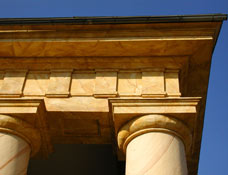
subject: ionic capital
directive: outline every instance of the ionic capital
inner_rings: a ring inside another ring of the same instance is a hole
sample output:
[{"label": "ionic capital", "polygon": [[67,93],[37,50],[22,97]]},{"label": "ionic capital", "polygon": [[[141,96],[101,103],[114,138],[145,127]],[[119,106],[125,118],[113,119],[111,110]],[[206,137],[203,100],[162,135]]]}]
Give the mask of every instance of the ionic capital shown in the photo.
[{"label": "ionic capital", "polygon": [[39,150],[40,149],[41,141],[41,137],[39,131],[33,127],[33,126],[22,120],[17,118],[6,115],[1,115],[0,113],[0,132],[7,133],[19,136],[20,137],[30,144],[31,148],[31,156],[35,155]]},{"label": "ionic capital", "polygon": [[153,114],[151,115],[147,115],[136,118],[130,121],[123,126],[121,128],[118,133],[117,138],[119,149],[123,151],[124,152],[126,152],[126,150],[128,143],[136,137],[145,133],[152,132],[163,132],[171,134],[179,137],[183,142],[185,146],[186,152],[187,153],[190,149],[192,141],[192,135],[190,130],[184,123],[179,120],[175,119],[175,118],[164,115]]}]

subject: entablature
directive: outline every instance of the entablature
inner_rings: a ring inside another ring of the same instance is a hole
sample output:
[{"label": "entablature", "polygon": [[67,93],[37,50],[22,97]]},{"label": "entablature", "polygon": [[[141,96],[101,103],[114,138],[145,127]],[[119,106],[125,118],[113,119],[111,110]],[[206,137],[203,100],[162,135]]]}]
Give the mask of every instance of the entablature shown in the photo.
[{"label": "entablature", "polygon": [[146,115],[163,115],[172,122],[179,121],[188,127],[192,140],[187,155],[189,174],[196,174],[198,165],[200,148],[207,91],[211,57],[222,22],[187,22],[133,24],[98,24],[94,25],[68,24],[46,24],[34,25],[28,24],[16,25],[0,25],[0,114],[17,118],[30,124],[40,131],[42,142],[40,154],[46,155],[51,152],[51,143],[64,143],[113,144],[121,127],[130,120]]},{"label": "entablature", "polygon": [[49,71],[40,71],[18,70],[8,70],[0,72],[1,79],[0,80],[0,98],[9,97],[7,98],[24,97],[48,97],[46,98],[77,97],[88,96],[98,98],[123,97],[177,97],[181,96],[179,81],[179,69],[146,68],[148,69],[106,69],[84,70],[62,69],[53,69]]}]

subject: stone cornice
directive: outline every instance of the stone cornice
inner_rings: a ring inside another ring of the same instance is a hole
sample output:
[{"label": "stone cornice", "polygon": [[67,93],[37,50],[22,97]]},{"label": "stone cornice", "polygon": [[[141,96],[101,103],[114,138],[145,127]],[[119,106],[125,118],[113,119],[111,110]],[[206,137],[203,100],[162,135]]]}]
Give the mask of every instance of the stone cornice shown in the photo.
[{"label": "stone cornice", "polygon": [[41,144],[41,136],[39,130],[36,129],[31,125],[24,121],[17,118],[6,115],[1,115],[0,113],[0,132],[3,132],[19,136],[20,137],[26,141],[28,142],[28,143],[31,147],[31,156],[33,156],[39,151]]}]

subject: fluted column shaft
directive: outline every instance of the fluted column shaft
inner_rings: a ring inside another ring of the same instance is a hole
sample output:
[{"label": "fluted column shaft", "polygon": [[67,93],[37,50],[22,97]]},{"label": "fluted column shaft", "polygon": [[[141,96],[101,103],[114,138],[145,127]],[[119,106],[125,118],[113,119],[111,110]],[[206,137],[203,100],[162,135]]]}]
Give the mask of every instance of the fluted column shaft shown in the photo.
[{"label": "fluted column shaft", "polygon": [[191,143],[192,138],[191,133],[187,126],[179,120],[176,119],[169,116],[159,115],[146,115],[135,119],[130,121],[121,128],[118,134],[118,143],[119,147],[126,155],[126,175],[187,175],[188,173],[187,169],[186,154],[189,150]]}]

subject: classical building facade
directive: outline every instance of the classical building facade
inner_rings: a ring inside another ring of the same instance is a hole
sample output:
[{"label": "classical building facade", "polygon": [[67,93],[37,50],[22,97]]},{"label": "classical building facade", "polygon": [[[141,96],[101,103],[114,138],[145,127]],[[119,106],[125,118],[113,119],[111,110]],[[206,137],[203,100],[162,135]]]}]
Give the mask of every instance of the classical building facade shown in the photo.
[{"label": "classical building facade", "polygon": [[111,144],[118,160],[126,162],[126,175],[197,175],[206,99],[211,59],[223,20],[227,19],[226,15],[219,14],[215,15],[175,16],[151,17],[132,17],[48,18],[26,19],[0,19],[0,175],[26,175],[29,160],[47,158],[51,155],[55,144]]}]

